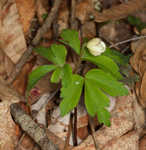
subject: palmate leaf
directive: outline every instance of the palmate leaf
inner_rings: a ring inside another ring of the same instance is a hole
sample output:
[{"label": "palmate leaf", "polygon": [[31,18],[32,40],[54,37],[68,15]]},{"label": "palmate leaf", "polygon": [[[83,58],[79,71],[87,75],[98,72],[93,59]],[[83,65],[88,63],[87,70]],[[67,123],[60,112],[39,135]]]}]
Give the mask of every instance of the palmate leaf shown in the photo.
[{"label": "palmate leaf", "polygon": [[109,106],[109,102],[110,102],[108,97],[102,92],[98,86],[94,81],[89,79],[85,79],[85,104],[88,112],[91,116],[95,116],[97,114],[99,122],[102,123],[103,123],[108,126],[110,125],[110,115],[106,115],[110,113],[105,109],[107,108],[104,108]]},{"label": "palmate leaf", "polygon": [[80,76],[75,74],[76,75],[72,75],[72,83],[71,81],[69,87],[62,88],[61,92],[63,92],[62,96],[63,100],[61,102],[60,106],[61,112],[61,116],[63,116],[67,114],[69,112],[75,107],[76,107],[80,98],[82,91],[84,81],[83,77]]},{"label": "palmate leaf", "polygon": [[120,96],[127,95],[128,93],[128,91],[121,82],[118,82],[116,78],[115,78],[109,73],[102,71],[104,70],[98,69],[93,69],[89,71],[88,71],[86,75],[85,76],[85,103],[88,113],[92,116],[96,115],[97,114],[99,122],[102,123],[103,123],[108,126],[110,126],[110,114],[107,110],[106,107],[110,106],[109,105],[109,98],[104,94],[106,93],[112,96]]},{"label": "palmate leaf", "polygon": [[28,81],[27,92],[29,92],[41,78],[48,73],[56,69],[56,66],[54,65],[43,65],[45,66],[41,66],[32,71],[29,76]]},{"label": "palmate leaf", "polygon": [[115,62],[120,65],[124,65],[124,66],[128,64],[129,60],[129,57],[127,56],[125,56],[119,52],[113,49],[107,48],[106,47],[106,51],[103,53],[101,54],[110,58]]},{"label": "palmate leaf", "polygon": [[62,86],[64,87],[68,87],[72,81],[72,69],[70,65],[69,64],[65,64],[63,68],[62,69]]},{"label": "palmate leaf", "polygon": [[66,56],[67,52],[66,48],[62,45],[58,44],[52,44],[51,47],[47,48],[41,47],[33,49],[42,56],[44,57],[55,64],[59,66],[63,66],[65,63]]},{"label": "palmate leaf", "polygon": [[59,95],[63,98],[65,93],[63,92],[67,91],[65,89],[70,87],[70,85],[72,82],[72,76],[73,78],[72,70],[71,66],[69,64],[65,64],[62,71],[62,82],[61,95]]},{"label": "palmate leaf", "polygon": [[123,79],[123,78],[119,71],[119,68],[115,62],[110,58],[106,56],[102,55],[98,56],[94,56],[90,54],[87,50],[88,49],[85,49],[82,57],[82,60],[85,60],[93,63],[99,67],[100,68],[104,70],[105,71],[109,72],[113,75],[119,80]]},{"label": "palmate leaf", "polygon": [[85,76],[86,79],[92,80],[97,84],[99,88],[103,90],[105,92],[112,96],[123,96],[128,94],[128,92],[127,88],[125,88],[122,82],[117,81],[117,79],[113,77],[110,73],[104,72],[103,70],[99,69],[93,69],[88,72],[87,73]]},{"label": "palmate leaf", "polygon": [[62,35],[60,35],[63,40],[59,40],[64,43],[65,43],[65,44],[70,46],[77,54],[80,54],[80,42],[78,32],[74,30],[68,29],[64,29],[61,34]]},{"label": "palmate leaf", "polygon": [[109,111],[105,108],[98,108],[97,110],[97,114],[98,120],[100,123],[104,123],[106,126],[110,126],[111,122],[110,124],[110,118],[111,116]]}]

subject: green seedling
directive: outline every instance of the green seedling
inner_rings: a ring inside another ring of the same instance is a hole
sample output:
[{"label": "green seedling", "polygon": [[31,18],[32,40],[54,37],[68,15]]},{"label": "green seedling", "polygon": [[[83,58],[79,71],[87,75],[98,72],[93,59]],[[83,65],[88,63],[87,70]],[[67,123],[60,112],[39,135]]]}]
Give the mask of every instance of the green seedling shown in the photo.
[{"label": "green seedling", "polygon": [[[71,66],[66,63],[67,49],[63,44],[52,44],[49,48],[40,47],[35,49],[35,53],[36,52],[45,58],[53,64],[51,65],[47,65],[41,66],[34,70],[30,73],[28,82],[27,91],[28,93],[34,87],[38,80],[39,80],[45,75],[50,72],[53,72],[50,81],[53,83],[57,83],[61,82],[61,94],[60,96],[62,99],[60,104],[61,116],[63,116],[72,111],[78,104],[82,93],[84,94],[84,100],[87,111],[89,115],[93,116],[97,115],[98,119],[100,123],[104,123],[106,126],[110,126],[110,113],[107,109],[110,103],[109,99],[107,95],[114,96],[123,96],[128,94],[128,90],[125,87],[123,83],[118,80],[123,80],[123,76],[120,73],[119,66],[116,64],[122,65],[126,65],[127,61],[126,57],[119,53],[108,48],[101,54],[97,56],[92,55],[88,50],[86,42],[81,45],[77,31],[68,29],[64,29],[61,34],[61,42],[68,46],[78,55],[79,59],[78,67],[73,73]],[[81,63],[86,61],[90,62],[98,66],[95,68],[90,70],[84,75],[78,72]]]}]

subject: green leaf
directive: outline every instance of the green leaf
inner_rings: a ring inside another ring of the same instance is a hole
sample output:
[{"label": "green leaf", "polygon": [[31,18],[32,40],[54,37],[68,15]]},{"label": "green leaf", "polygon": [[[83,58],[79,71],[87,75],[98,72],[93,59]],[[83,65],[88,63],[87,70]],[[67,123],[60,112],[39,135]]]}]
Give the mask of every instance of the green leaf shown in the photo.
[{"label": "green leaf", "polygon": [[95,116],[97,114],[99,122],[102,123],[104,123],[106,125],[110,125],[110,115],[106,115],[110,113],[106,111],[105,107],[108,107],[109,106],[109,102],[110,102],[108,97],[102,92],[98,86],[98,84],[92,80],[88,79],[85,79],[85,104],[88,112],[91,116]]},{"label": "green leaf", "polygon": [[112,125],[110,123],[110,117],[111,117],[110,113],[107,109],[103,108],[98,108],[97,110],[97,114],[98,120],[100,123],[104,123],[104,125],[108,126]]},{"label": "green leaf", "polygon": [[85,79],[85,103],[88,113],[92,116],[94,116],[97,111],[97,108],[102,107],[104,108],[105,107],[109,106],[109,100],[107,96],[100,90],[98,84],[94,82],[95,81],[89,79]]},{"label": "green leaf", "polygon": [[37,48],[32,49],[36,52],[37,52],[37,53],[50,61],[49,54],[50,48],[46,48],[41,46]]},{"label": "green leaf", "polygon": [[88,79],[92,80],[97,84],[99,88],[103,90],[105,92],[112,96],[123,96],[128,94],[128,92],[127,88],[124,87],[123,83],[120,82],[109,73],[105,72],[100,69],[93,69],[89,71],[88,71],[86,75],[85,76],[86,79]]},{"label": "green leaf", "polygon": [[62,73],[63,71],[62,77],[62,81],[63,87],[68,87],[68,84],[69,86],[72,81],[72,69],[70,65],[69,64],[65,64],[63,68],[61,69],[63,70]]},{"label": "green leaf", "polygon": [[59,83],[60,80],[62,75],[62,68],[58,67],[57,67],[53,73],[51,77],[51,82],[54,83]]},{"label": "green leaf", "polygon": [[65,88],[64,87],[62,92],[64,93],[63,95],[63,99],[60,105],[61,112],[61,116],[63,116],[67,114],[69,112],[75,107],[76,107],[80,98],[82,91],[84,81],[83,77],[80,76],[75,74],[76,75],[72,75],[72,83],[71,81],[69,87]]},{"label": "green leaf", "polygon": [[62,67],[65,63],[66,56],[67,52],[66,48],[62,45],[58,44],[52,44],[51,47],[47,48],[41,47],[35,49],[36,52],[40,54],[40,55],[44,57],[55,64]]},{"label": "green leaf", "polygon": [[54,65],[43,65],[45,66],[41,66],[32,71],[29,76],[28,81],[27,92],[29,92],[41,78],[48,73],[56,69],[56,66]]},{"label": "green leaf", "polygon": [[80,54],[80,42],[78,32],[74,30],[68,29],[64,29],[61,34],[62,35],[60,35],[63,40],[61,40],[62,42],[68,45],[78,54]]},{"label": "green leaf", "polygon": [[119,52],[113,49],[107,48],[106,47],[106,51],[103,53],[101,54],[108,57],[109,57],[117,63],[117,64],[122,65],[127,65],[129,61],[129,57],[125,56]]},{"label": "green leaf", "polygon": [[82,57],[82,60],[88,61],[93,63],[99,67],[100,68],[104,70],[105,71],[109,72],[119,80],[123,79],[123,78],[119,71],[119,68],[115,62],[110,58],[106,56],[102,55],[98,56],[94,56],[90,54],[87,50],[88,49],[85,49]]},{"label": "green leaf", "polygon": [[128,16],[128,21],[131,25],[136,26],[136,28],[140,31],[145,28],[146,28],[146,23],[142,22],[140,18],[133,16]]},{"label": "green leaf", "polygon": [[72,69],[69,64],[65,64],[63,68],[62,69],[62,85],[60,97],[62,97],[63,99],[64,95],[64,91],[67,91],[64,89],[69,88],[71,81],[72,83],[72,78],[73,74],[72,73]]}]

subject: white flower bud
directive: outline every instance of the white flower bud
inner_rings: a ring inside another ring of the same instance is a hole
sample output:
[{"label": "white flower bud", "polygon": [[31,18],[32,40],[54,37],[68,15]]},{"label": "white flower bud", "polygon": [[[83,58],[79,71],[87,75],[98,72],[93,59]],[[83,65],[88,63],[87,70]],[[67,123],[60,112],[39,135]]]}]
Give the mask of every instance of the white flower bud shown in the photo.
[{"label": "white flower bud", "polygon": [[95,56],[98,56],[102,54],[100,53],[102,53],[106,50],[106,46],[104,42],[99,38],[94,38],[90,40],[87,44],[87,48],[88,48],[90,53]]}]

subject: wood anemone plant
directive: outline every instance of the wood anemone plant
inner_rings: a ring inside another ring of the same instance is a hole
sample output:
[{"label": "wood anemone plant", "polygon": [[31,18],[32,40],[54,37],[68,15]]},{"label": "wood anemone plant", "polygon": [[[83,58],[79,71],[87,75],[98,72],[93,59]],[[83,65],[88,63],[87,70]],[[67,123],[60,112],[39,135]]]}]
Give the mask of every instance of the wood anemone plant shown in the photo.
[{"label": "wood anemone plant", "polygon": [[[45,58],[53,64],[49,65],[44,65],[37,68],[30,73],[28,82],[27,95],[29,92],[41,78],[49,72],[53,72],[50,80],[53,83],[57,83],[61,82],[61,92],[60,96],[62,100],[60,104],[61,116],[65,115],[71,111],[77,106],[80,99],[82,93],[84,93],[84,100],[87,111],[89,115],[93,116],[97,115],[98,119],[100,123],[104,123],[106,126],[110,126],[110,113],[107,109],[110,103],[109,99],[107,95],[114,96],[123,96],[128,94],[128,90],[127,90],[122,82],[118,82],[124,78],[119,71],[119,66],[116,64],[123,65],[127,65],[127,57],[123,56],[122,54],[118,52],[105,47],[100,39],[97,38],[89,42],[85,42],[81,45],[79,38],[78,32],[74,30],[66,29],[61,32],[61,39],[60,41],[64,44],[52,44],[49,48],[40,47],[35,49],[35,53],[36,52]],[[73,72],[71,66],[66,63],[67,50],[64,45],[69,46],[79,57],[79,61],[77,65],[76,71]],[[81,66],[81,64],[86,61],[90,62],[98,66],[95,68],[90,70],[84,75],[78,72],[78,71]],[[104,50],[101,49],[103,46]]]}]

